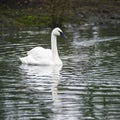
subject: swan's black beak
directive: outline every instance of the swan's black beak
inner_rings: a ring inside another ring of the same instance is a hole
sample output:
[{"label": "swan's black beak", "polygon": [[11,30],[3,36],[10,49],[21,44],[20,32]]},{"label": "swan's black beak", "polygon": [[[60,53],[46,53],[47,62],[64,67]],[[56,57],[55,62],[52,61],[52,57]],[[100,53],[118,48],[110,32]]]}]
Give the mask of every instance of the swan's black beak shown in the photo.
[{"label": "swan's black beak", "polygon": [[61,36],[66,39],[68,37],[62,32],[60,32],[60,36]]}]

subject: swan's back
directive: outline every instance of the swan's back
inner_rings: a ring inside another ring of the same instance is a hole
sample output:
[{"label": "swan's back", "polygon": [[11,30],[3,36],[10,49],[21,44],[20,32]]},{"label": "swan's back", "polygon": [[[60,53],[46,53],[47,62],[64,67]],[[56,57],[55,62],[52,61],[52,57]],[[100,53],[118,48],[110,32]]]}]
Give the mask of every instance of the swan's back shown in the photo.
[{"label": "swan's back", "polygon": [[45,49],[42,47],[36,47],[34,48],[26,53],[28,54],[26,55],[30,55],[36,58],[36,59],[39,58],[50,58],[48,59],[52,58],[52,54],[50,49]]},{"label": "swan's back", "polygon": [[45,49],[42,47],[36,47],[31,50],[27,52],[27,54],[28,56],[20,58],[21,62],[27,64],[39,64],[43,65],[52,64],[52,53],[50,49]]}]

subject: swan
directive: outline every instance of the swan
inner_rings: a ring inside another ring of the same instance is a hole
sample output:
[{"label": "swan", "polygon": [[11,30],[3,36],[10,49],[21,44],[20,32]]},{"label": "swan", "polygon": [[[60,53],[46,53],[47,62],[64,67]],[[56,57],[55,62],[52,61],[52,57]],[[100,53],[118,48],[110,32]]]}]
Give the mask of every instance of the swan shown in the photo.
[{"label": "swan", "polygon": [[51,33],[51,49],[46,49],[42,47],[36,47],[27,52],[27,56],[25,57],[23,57],[19,58],[22,63],[24,64],[28,64],[41,65],[61,65],[63,64],[59,56],[57,48],[57,36],[60,36],[61,35],[65,37],[64,33],[63,32],[60,28],[56,27],[58,28],[54,28]]}]

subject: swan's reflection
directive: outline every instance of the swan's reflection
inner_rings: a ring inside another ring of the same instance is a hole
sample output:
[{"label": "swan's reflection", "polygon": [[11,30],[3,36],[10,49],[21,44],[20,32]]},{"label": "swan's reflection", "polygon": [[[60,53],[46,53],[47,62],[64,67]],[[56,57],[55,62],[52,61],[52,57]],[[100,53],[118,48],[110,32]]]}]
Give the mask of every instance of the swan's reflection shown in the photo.
[{"label": "swan's reflection", "polygon": [[62,70],[62,65],[56,66],[39,66],[29,65],[23,64],[19,67],[23,70],[24,70],[25,73],[27,73],[27,75],[40,76],[38,77],[45,76],[51,76],[55,74],[59,75],[60,73],[61,68]]},{"label": "swan's reflection", "polygon": [[33,89],[41,92],[52,92],[52,98],[54,102],[55,107],[58,103],[59,104],[60,101],[58,97],[58,90],[57,88],[59,87],[57,87],[59,83],[60,77],[60,71],[62,68],[62,66],[40,66],[26,65],[22,64],[20,67],[25,74],[26,72],[25,77],[27,74],[27,82],[26,80],[27,87],[28,85],[30,89],[31,87],[33,91]]}]

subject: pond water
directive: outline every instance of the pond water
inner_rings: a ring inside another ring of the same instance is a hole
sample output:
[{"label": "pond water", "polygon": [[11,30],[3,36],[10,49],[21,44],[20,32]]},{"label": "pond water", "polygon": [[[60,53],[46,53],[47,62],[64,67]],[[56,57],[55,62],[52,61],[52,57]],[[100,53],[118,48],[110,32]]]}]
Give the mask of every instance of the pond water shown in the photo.
[{"label": "pond water", "polygon": [[32,48],[37,46],[41,46],[46,48],[50,48],[50,29],[30,30],[18,30],[20,31],[7,30],[1,31],[0,38],[0,119],[3,120],[120,120],[120,27],[116,26],[89,26],[85,25],[85,26],[70,27],[64,30],[68,37],[67,39],[58,38],[58,44],[59,54],[63,62],[63,67],[32,66],[30,65],[22,65],[19,60],[19,57],[26,55],[26,51],[28,51]]}]

